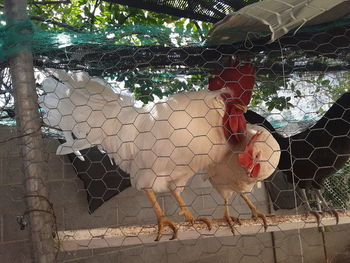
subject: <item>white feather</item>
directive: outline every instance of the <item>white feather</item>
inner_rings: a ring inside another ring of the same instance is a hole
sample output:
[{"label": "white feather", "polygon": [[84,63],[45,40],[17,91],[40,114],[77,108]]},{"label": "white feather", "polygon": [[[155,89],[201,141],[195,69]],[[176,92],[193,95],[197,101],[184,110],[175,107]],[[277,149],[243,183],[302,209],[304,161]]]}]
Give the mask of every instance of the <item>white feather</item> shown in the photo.
[{"label": "white feather", "polygon": [[[165,101],[148,105],[141,109],[133,107],[132,98],[114,93],[110,86],[102,80],[89,77],[85,72],[69,73],[59,70],[52,73],[57,79],[50,77],[43,82],[42,87],[46,93],[39,102],[46,112],[45,122],[63,130],[67,141],[58,147],[57,154],[69,154],[98,144],[123,170],[131,175],[132,184],[138,189],[151,188],[157,192],[169,191],[169,188],[181,190],[191,176],[197,171],[207,169],[216,159],[220,159],[219,155],[210,157],[210,151],[213,145],[208,136],[212,125],[221,126],[222,104],[217,103],[220,93],[205,91],[181,93],[170,97]],[[222,131],[217,140],[222,144],[227,143]],[[75,140],[65,135],[71,132],[76,136]]]}]

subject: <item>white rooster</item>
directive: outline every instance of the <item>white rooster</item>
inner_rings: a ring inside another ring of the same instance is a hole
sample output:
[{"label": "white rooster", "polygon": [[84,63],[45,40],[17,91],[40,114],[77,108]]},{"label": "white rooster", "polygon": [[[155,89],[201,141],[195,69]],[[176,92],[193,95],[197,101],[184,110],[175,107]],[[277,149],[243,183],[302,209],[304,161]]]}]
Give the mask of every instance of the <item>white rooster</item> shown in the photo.
[{"label": "white rooster", "polygon": [[[135,188],[145,191],[152,205],[158,220],[158,234],[156,240],[160,239],[165,225],[171,227],[173,231],[172,239],[177,238],[177,225],[165,215],[157,201],[155,193],[170,191],[178,203],[186,221],[193,223],[199,221],[205,222],[210,230],[211,224],[207,218],[194,218],[180,194],[189,179],[198,171],[208,171],[211,182],[220,190],[220,187],[215,177],[221,178],[220,169],[224,169],[227,175],[235,176],[237,168],[242,169],[237,162],[238,167],[229,165],[227,169],[220,166],[228,158],[239,158],[237,151],[246,150],[243,154],[250,155],[252,147],[245,149],[244,144],[256,145],[250,135],[254,133],[249,131],[246,136],[239,136],[239,147],[228,140],[227,135],[223,128],[223,119],[226,115],[227,101],[220,91],[211,91],[205,90],[194,92],[186,92],[170,96],[167,100],[141,108],[135,108],[132,97],[115,93],[107,83],[99,78],[91,77],[85,72],[73,72],[69,73],[61,70],[52,70],[53,76],[49,77],[43,81],[42,86],[45,94],[39,98],[39,103],[46,113],[44,120],[46,124],[61,128],[68,141],[58,147],[57,154],[66,154],[79,151],[96,145],[105,151],[121,169],[130,174],[132,184]],[[247,181],[253,185],[259,177]],[[235,94],[228,91],[234,97],[242,93]],[[254,161],[260,160],[258,154]],[[232,151],[237,152],[232,157]],[[243,104],[240,108],[247,106]]]},{"label": "white rooster", "polygon": [[249,63],[240,63],[238,59],[234,62],[231,58],[225,70],[215,72],[215,76],[210,79],[208,89],[213,91],[218,90],[232,91],[228,93],[225,92],[221,95],[225,104],[225,113],[223,116],[223,127],[224,133],[229,143],[224,145],[226,149],[222,151],[227,153],[224,159],[218,164],[210,167],[208,171],[208,176],[211,183],[216,190],[220,193],[224,200],[225,204],[224,220],[226,220],[234,234],[234,223],[240,224],[240,220],[236,217],[230,216],[228,208],[229,198],[235,193],[239,193],[251,210],[253,219],[259,217],[263,220],[265,231],[267,227],[266,215],[260,212],[248,198],[247,193],[250,192],[256,183],[269,177],[275,170],[279,162],[280,156],[280,146],[268,130],[259,126],[247,124],[244,115],[247,109],[246,105],[250,103],[252,92],[255,82],[255,70],[253,64]]},{"label": "white rooster", "polygon": [[274,138],[269,131],[262,127],[255,125],[247,124],[246,139],[235,145],[234,150],[230,149],[221,164],[210,167],[208,171],[208,176],[210,181],[213,186],[220,194],[224,200],[225,206],[224,218],[229,225],[234,234],[234,223],[240,224],[239,218],[230,216],[228,208],[229,200],[233,194],[238,193],[245,201],[251,210],[253,219],[259,217],[263,220],[265,231],[267,227],[266,216],[272,216],[268,214],[266,215],[259,211],[249,199],[247,195],[252,190],[256,183],[269,177],[275,170],[279,162],[280,156],[280,147],[278,143]]}]

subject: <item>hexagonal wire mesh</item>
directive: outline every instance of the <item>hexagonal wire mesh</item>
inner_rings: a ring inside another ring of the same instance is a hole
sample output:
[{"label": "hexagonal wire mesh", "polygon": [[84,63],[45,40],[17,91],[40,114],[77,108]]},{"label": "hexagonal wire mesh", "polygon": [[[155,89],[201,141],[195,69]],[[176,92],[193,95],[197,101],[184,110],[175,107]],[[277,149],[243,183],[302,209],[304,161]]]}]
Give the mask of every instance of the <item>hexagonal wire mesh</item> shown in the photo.
[{"label": "hexagonal wire mesh", "polygon": [[[143,262],[210,262],[214,260],[229,262],[313,262],[327,257],[335,262],[342,262],[348,243],[347,224],[349,220],[344,213],[338,212],[340,224],[335,226],[335,209],[347,210],[349,200],[348,151],[349,113],[348,74],[344,69],[348,68],[349,30],[347,26],[341,26],[322,32],[287,35],[269,46],[258,42],[248,48],[234,46],[198,47],[130,47],[118,46],[111,50],[101,46],[73,45],[55,53],[41,53],[36,56],[36,77],[38,85],[39,102],[43,116],[49,178],[50,198],[54,205],[60,250],[59,262],[96,261],[106,262],[124,261]],[[12,141],[4,139],[1,154],[4,187],[11,186],[5,197],[10,197],[12,203],[21,199],[19,178],[11,178],[9,162],[17,156],[8,155],[14,146]],[[1,113],[4,122],[12,115],[11,83],[6,65],[2,70],[1,101],[6,106]],[[265,234],[261,215],[257,220],[251,220],[251,203],[238,195],[247,191],[250,199],[262,213],[275,213],[276,217],[267,217],[267,231]],[[4,225],[2,243],[7,245],[11,242],[25,239],[16,229],[15,235],[6,234],[9,219],[3,214],[1,219]],[[316,223],[316,214],[306,217],[308,209],[305,198],[309,200],[310,209],[330,212],[324,214],[319,229]],[[244,116],[249,124],[245,130],[242,115],[250,99],[250,89],[246,86],[256,75],[255,85],[248,112]],[[165,230],[158,243],[154,241],[163,223]],[[235,96],[214,90],[226,86]],[[209,78],[213,80],[209,90],[205,89]],[[10,130],[2,126],[5,139]],[[165,242],[177,233],[177,240]],[[20,258],[11,256],[9,263]],[[117,56],[119,63],[112,63]],[[84,70],[76,70],[84,64]],[[324,188],[322,197],[318,191]],[[235,59],[230,65],[230,56]],[[347,240],[339,245],[338,240]]]}]

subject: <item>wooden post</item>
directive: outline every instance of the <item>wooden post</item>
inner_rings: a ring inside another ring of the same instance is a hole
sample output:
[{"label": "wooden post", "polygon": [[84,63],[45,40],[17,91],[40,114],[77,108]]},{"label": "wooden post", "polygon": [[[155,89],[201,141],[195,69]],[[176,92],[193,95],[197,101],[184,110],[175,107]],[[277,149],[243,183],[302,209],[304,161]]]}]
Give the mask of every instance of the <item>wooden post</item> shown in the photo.
[{"label": "wooden post", "polygon": [[[55,244],[53,238],[53,225],[54,220],[51,205],[48,200],[48,192],[45,183],[45,166],[43,152],[40,117],[38,111],[33,65],[33,57],[31,51],[31,44],[22,39],[29,38],[32,33],[30,28],[17,28],[13,33],[17,34],[21,42],[13,43],[9,43],[9,47],[16,51],[9,60],[12,83],[14,92],[16,115],[17,130],[21,145],[21,152],[23,163],[23,173],[26,192],[25,196],[27,205],[27,209],[24,214],[29,217],[30,238],[32,249],[32,262],[39,263],[50,263],[55,262]],[[13,25],[28,21],[28,17],[26,12],[27,0],[5,0],[5,12],[7,25],[10,31]],[[18,39],[16,37],[10,41]],[[10,34],[11,38],[15,36]]]}]

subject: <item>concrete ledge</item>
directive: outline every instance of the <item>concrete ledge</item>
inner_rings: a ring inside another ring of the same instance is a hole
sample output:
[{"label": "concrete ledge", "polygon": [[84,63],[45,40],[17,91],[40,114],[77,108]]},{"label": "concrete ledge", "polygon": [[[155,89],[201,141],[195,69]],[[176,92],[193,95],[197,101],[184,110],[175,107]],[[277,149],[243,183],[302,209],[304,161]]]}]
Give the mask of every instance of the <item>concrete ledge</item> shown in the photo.
[{"label": "concrete ledge", "polygon": [[[126,226],[115,228],[102,228],[79,230],[59,231],[57,242],[61,251],[68,251],[90,249],[113,247],[123,247],[139,245],[149,243],[153,243],[157,233],[158,225],[144,225],[142,226]],[[177,240],[191,240],[200,238],[215,237],[224,237],[231,236],[232,232],[223,220],[213,220],[213,228],[209,232],[204,224],[196,224],[192,227],[187,223],[178,223],[179,230]],[[267,232],[285,231],[292,230],[318,227],[314,216],[302,214],[304,215],[279,216],[268,218],[268,222],[269,226]],[[235,226],[235,235],[248,235],[260,233],[265,233],[260,219],[256,221],[252,219],[241,219],[242,225]],[[335,218],[327,214],[322,217],[320,226],[328,226],[337,224]],[[350,211],[339,212],[339,224],[350,224]],[[171,236],[171,231],[167,227],[166,231],[159,242],[177,242],[168,240]]]}]

